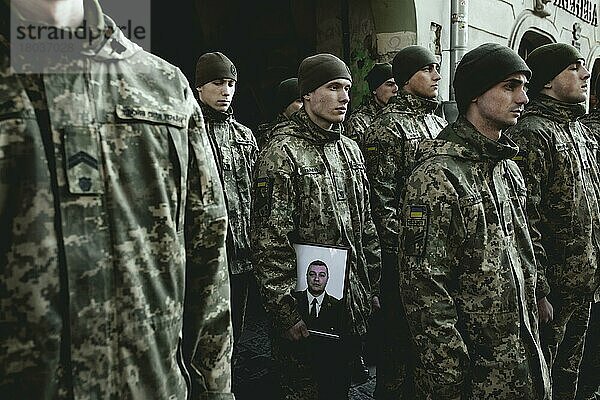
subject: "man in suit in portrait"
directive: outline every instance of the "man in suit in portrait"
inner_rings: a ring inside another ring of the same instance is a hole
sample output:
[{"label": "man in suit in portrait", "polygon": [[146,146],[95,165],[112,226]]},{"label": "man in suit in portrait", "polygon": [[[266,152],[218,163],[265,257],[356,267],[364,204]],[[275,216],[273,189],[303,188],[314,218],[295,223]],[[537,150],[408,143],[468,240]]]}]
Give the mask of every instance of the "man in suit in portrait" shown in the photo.
[{"label": "man in suit in portrait", "polygon": [[306,273],[307,289],[293,293],[297,303],[298,310],[302,318],[305,322],[309,330],[317,331],[332,334],[338,334],[340,321],[341,302],[337,299],[325,291],[329,278],[329,273],[327,265],[322,260],[315,260],[310,263]]},{"label": "man in suit in portrait", "polygon": [[297,309],[309,332],[308,339],[296,345],[296,350],[306,358],[307,365],[311,372],[312,378],[317,383],[319,400],[332,399],[338,400],[347,399],[347,390],[344,384],[338,384],[344,381],[346,374],[344,373],[347,362],[347,356],[344,351],[344,337],[340,335],[341,327],[341,318],[343,311],[343,303],[325,291],[329,278],[328,266],[322,260],[314,260],[309,265],[306,273],[307,289],[300,291],[293,292]]}]

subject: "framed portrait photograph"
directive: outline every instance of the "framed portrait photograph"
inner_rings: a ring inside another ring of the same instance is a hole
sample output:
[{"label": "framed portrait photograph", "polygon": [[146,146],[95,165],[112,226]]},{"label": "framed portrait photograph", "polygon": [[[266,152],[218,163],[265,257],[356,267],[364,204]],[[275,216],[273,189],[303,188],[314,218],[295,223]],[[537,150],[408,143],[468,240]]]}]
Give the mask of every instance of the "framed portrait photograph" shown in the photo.
[{"label": "framed portrait photograph", "polygon": [[298,243],[294,245],[296,255],[297,275],[296,287],[293,294],[297,301],[298,311],[305,322],[311,335],[332,339],[339,339],[343,318],[345,306],[344,292],[347,281],[350,258],[350,247],[333,246],[309,243]]}]

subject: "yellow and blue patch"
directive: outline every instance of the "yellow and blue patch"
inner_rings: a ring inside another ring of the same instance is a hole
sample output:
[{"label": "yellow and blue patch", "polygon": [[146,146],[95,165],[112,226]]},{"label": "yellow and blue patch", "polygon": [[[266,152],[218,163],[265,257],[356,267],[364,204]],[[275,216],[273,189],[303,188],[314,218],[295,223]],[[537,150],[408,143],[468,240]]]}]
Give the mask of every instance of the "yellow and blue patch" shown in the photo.
[{"label": "yellow and blue patch", "polygon": [[406,209],[406,216],[403,237],[403,247],[405,255],[410,256],[422,256],[425,254],[427,234],[428,224],[428,216],[429,214],[427,205],[408,205]]}]

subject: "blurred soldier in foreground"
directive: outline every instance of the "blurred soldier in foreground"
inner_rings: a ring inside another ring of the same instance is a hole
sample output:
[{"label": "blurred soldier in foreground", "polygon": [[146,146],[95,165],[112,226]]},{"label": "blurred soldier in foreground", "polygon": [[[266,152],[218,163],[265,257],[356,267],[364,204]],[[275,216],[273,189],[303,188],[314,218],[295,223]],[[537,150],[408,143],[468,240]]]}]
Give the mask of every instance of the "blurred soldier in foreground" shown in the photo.
[{"label": "blurred soldier in foreground", "polygon": [[392,74],[392,65],[388,63],[376,63],[365,78],[369,86],[370,94],[359,107],[354,110],[345,123],[346,130],[345,135],[356,141],[362,147],[364,143],[364,133],[367,128],[375,117],[398,91],[398,87]]},{"label": "blurred soldier in foreground", "polygon": [[235,92],[237,80],[237,71],[233,63],[222,52],[206,53],[199,57],[196,66],[196,87],[198,92],[206,129],[215,158],[224,192],[229,221],[227,237],[227,255],[230,274],[231,294],[231,307],[234,338],[238,340],[243,328],[249,289],[253,277],[250,256],[250,209],[252,180],[252,171],[258,150],[255,139],[250,129],[235,120],[231,105]]},{"label": "blurred soldier in foreground", "polygon": [[287,121],[291,115],[302,107],[302,101],[299,94],[298,83],[298,78],[290,78],[283,81],[278,85],[276,93],[276,99],[278,111],[279,113],[274,121],[260,125],[256,136],[258,144],[261,149],[264,147],[270,136],[270,134],[274,127]]},{"label": "blurred soldier in foreground", "polygon": [[[282,399],[347,399],[350,382],[350,362],[357,353],[357,343],[365,332],[372,307],[378,307],[378,288],[380,268],[379,240],[370,214],[368,186],[362,155],[356,143],[343,135],[341,125],[346,113],[352,80],[348,67],[338,58],[329,54],[318,54],[303,60],[299,68],[298,81],[304,107],[292,115],[289,123],[281,126],[272,133],[271,139],[257,161],[252,216],[252,240],[255,269],[266,306],[274,324],[273,352],[281,375]],[[297,309],[297,301],[292,295],[296,285],[296,265],[293,244],[302,242],[347,246],[351,249],[348,276],[344,292],[345,308],[341,342],[330,354],[324,355],[333,366],[328,386],[317,385],[311,365],[309,332]]]},{"label": "blurred soldier in foreground", "polygon": [[435,399],[510,400],[521,399],[549,399],[549,375],[538,341],[535,297],[535,258],[524,215],[525,186],[521,173],[512,159],[519,149],[502,131],[516,123],[527,101],[525,86],[531,73],[523,60],[509,48],[489,42],[465,54],[457,68],[454,82],[459,118],[440,133],[437,139],[421,142],[419,163],[407,179],[402,218],[400,277],[402,299],[421,365],[426,374],[418,374],[415,380],[420,395]]},{"label": "blurred soldier in foreground", "polygon": [[[577,391],[576,400],[600,400],[600,306],[598,289],[597,288],[595,301],[591,307],[589,323],[585,341],[584,352],[581,363]],[[600,80],[596,76],[595,92],[595,101],[590,113],[581,118],[581,122],[590,129],[596,141],[600,141]]]},{"label": "blurred soldier in foreground", "polygon": [[375,118],[365,132],[363,153],[366,159],[367,173],[371,185],[372,215],[380,238],[382,259],[381,304],[385,322],[382,334],[384,341],[383,351],[377,365],[377,399],[414,398],[411,382],[414,366],[411,341],[399,293],[398,280],[398,230],[399,219],[398,210],[402,209],[401,201],[404,184],[414,165],[417,148],[422,139],[434,139],[446,125],[446,121],[432,114],[437,107],[438,83],[441,78],[437,58],[427,49],[420,46],[408,46],[397,53],[393,61],[394,80],[402,86],[400,92],[389,100],[388,104]]},{"label": "blurred soldier in foreground", "polygon": [[[14,0],[11,9],[0,3],[0,211],[3,227],[0,255],[0,397],[14,399],[141,399],[230,398],[231,325],[229,307],[229,289],[224,244],[227,220],[221,187],[197,102],[182,72],[129,41],[95,1],[67,0],[61,2]],[[15,75],[9,63],[9,46],[17,45],[7,36],[11,11],[21,26],[73,28],[85,25],[96,35],[69,44],[81,46],[77,57],[64,59],[65,63],[43,66],[52,73]],[[186,382],[191,379],[191,394]]]},{"label": "blurred soldier in foreground", "polygon": [[587,96],[587,83],[590,75],[584,64],[583,58],[575,48],[566,44],[557,43],[536,48],[529,56],[527,62],[533,73],[530,85],[531,101],[516,126],[508,133],[520,147],[518,162],[527,184],[527,215],[537,262],[537,283],[536,294],[539,311],[541,344],[551,373],[554,399],[573,399],[576,392],[578,370],[583,351],[591,301],[599,282],[597,269],[600,236],[599,183],[597,156],[598,146],[590,131],[577,119],[585,114],[584,102]]}]

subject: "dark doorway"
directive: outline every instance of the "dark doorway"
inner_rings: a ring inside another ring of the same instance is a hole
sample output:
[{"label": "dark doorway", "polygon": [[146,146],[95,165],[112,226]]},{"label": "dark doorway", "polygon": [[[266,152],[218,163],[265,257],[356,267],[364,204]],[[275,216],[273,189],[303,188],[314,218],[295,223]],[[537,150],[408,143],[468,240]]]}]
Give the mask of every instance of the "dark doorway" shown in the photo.
[{"label": "dark doorway", "polygon": [[519,45],[518,54],[524,59],[528,58],[527,57],[534,49],[543,45],[553,43],[552,39],[544,34],[534,31],[528,30],[523,36]]},{"label": "dark doorway", "polygon": [[296,75],[299,63],[305,56],[315,53],[316,33],[315,0],[257,0],[252,2],[241,0],[198,0],[176,6],[169,2],[152,0],[152,51],[182,69],[193,87],[195,63],[199,55],[205,52],[220,51],[227,55],[237,67],[239,79],[233,105],[236,119],[254,130],[262,122],[271,120],[275,115],[273,93],[279,81]]}]

